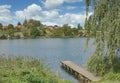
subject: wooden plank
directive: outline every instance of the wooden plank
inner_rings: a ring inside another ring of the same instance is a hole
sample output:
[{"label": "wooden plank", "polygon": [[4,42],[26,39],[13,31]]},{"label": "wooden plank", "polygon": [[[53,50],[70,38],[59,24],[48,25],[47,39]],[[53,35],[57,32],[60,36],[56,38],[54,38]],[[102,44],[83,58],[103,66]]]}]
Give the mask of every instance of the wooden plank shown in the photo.
[{"label": "wooden plank", "polygon": [[70,61],[62,61],[61,63],[67,66],[75,71],[88,79],[92,81],[99,81],[101,79],[95,76],[91,73],[85,69],[77,65]]}]

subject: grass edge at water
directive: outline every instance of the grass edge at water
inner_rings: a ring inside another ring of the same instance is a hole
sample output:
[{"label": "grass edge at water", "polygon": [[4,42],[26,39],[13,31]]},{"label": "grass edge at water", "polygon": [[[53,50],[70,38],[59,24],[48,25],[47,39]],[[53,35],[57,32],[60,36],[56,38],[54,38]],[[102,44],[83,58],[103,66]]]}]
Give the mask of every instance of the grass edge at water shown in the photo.
[{"label": "grass edge at water", "polygon": [[71,83],[70,81],[63,79],[57,76],[52,73],[51,72],[49,69],[44,67],[44,62],[42,60],[33,58],[31,57],[17,57],[1,56],[0,54],[0,83],[42,83],[40,82],[49,83]]}]

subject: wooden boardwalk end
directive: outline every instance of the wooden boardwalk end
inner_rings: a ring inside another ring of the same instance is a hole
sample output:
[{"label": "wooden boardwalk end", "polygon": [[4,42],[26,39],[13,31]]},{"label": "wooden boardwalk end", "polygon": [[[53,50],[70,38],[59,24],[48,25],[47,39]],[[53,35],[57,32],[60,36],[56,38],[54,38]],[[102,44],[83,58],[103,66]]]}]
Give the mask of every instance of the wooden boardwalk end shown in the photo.
[{"label": "wooden boardwalk end", "polygon": [[72,73],[79,78],[80,78],[80,80],[84,81],[86,83],[92,81],[99,81],[100,79],[100,78],[93,75],[92,73],[85,69],[75,64],[71,61],[62,61],[61,63],[62,67],[66,68],[66,69]]}]

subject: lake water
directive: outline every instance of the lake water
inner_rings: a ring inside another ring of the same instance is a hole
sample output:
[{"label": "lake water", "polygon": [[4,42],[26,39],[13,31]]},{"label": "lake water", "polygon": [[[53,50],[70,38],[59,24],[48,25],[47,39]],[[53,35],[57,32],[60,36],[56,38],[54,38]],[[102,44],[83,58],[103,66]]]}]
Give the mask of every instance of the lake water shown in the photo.
[{"label": "lake water", "polygon": [[85,65],[88,59],[93,53],[95,49],[95,46],[93,44],[94,39],[90,39],[89,46],[86,50],[86,53],[85,50],[86,38],[70,38],[66,39],[58,38],[50,38],[46,39],[28,39],[12,40],[0,40],[0,54],[3,54],[11,56],[11,55],[18,56],[29,56],[36,57],[41,59],[45,59],[46,61],[46,65],[50,67],[51,71],[54,73],[59,72],[61,77],[65,79],[67,79],[73,81],[73,83],[78,83],[78,81],[73,77],[66,72],[61,68],[60,62],[65,60],[69,60],[72,61],[77,64],[82,66],[86,66]]}]

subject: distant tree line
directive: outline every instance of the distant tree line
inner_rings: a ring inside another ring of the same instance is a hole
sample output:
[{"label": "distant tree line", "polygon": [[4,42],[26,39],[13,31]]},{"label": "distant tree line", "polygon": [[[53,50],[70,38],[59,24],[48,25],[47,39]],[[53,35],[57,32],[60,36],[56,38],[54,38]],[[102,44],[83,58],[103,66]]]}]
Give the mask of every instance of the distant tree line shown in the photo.
[{"label": "distant tree line", "polygon": [[49,38],[67,38],[80,37],[84,35],[83,26],[82,28],[80,24],[79,23],[77,27],[73,28],[67,24],[62,25],[61,27],[57,25],[51,26],[43,25],[40,21],[31,19],[29,20],[24,20],[23,24],[22,25],[19,21],[17,24],[17,26],[15,26],[12,24],[6,25],[8,26],[3,26],[1,22],[0,25],[0,39],[5,39],[9,38],[11,39],[16,38],[14,39],[19,38],[38,38],[42,37]]}]

